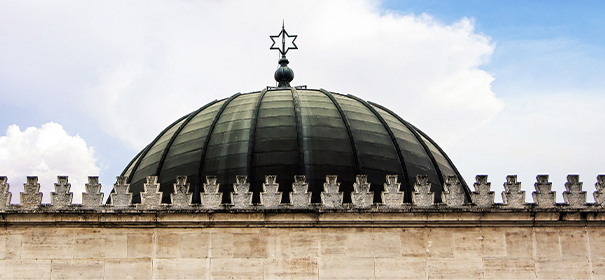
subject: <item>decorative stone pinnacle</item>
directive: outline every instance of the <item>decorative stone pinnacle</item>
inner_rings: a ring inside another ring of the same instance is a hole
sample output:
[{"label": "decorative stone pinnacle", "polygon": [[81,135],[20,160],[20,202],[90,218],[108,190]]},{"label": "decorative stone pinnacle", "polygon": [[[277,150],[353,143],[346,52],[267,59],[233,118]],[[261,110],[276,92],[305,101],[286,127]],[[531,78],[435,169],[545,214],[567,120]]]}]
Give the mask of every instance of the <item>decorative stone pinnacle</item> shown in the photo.
[{"label": "decorative stone pinnacle", "polygon": [[356,182],[353,184],[354,192],[351,192],[351,197],[353,205],[357,208],[371,208],[373,201],[373,192],[370,192],[370,188],[371,184],[367,180],[367,175],[356,175]]},{"label": "decorative stone pinnacle", "polygon": [[586,192],[582,190],[583,183],[579,181],[579,175],[567,175],[567,181],[565,184],[566,191],[563,192],[564,202],[573,208],[582,208],[586,207]]},{"label": "decorative stone pinnacle", "polygon": [[8,177],[4,176],[0,176],[0,209],[8,209],[12,195],[9,191]]},{"label": "decorative stone pinnacle", "polygon": [[161,185],[157,181],[157,176],[147,176],[146,181],[144,185],[144,192],[140,192],[141,200],[140,207],[146,209],[151,209],[159,207],[161,204],[162,196],[162,192],[159,191]]},{"label": "decorative stone pinnacle", "polygon": [[507,181],[504,185],[505,192],[502,192],[503,203],[506,207],[511,208],[525,208],[525,191],[521,191],[521,183],[517,181],[517,175],[507,175]]},{"label": "decorative stone pinnacle", "polygon": [[252,207],[252,192],[249,191],[250,185],[247,181],[247,176],[243,175],[236,175],[236,183],[233,184],[234,192],[231,193],[231,199],[234,209],[246,209]]},{"label": "decorative stone pinnacle", "polygon": [[595,183],[595,186],[596,190],[593,194],[595,201],[596,204],[602,207],[605,206],[605,175],[601,174],[597,176],[597,183]]},{"label": "decorative stone pinnacle", "polygon": [[326,182],[322,185],[324,186],[324,190],[321,194],[322,205],[327,208],[339,208],[342,206],[343,194],[342,192],[339,192],[340,183],[337,182],[337,175],[326,175]]},{"label": "decorative stone pinnacle", "polygon": [[475,205],[479,207],[491,207],[494,203],[495,192],[491,191],[491,183],[487,181],[489,177],[486,175],[476,175],[476,181],[474,184],[475,191],[471,193],[472,197],[472,200]]},{"label": "decorative stone pinnacle", "polygon": [[189,192],[189,188],[190,184],[186,182],[188,176],[177,176],[176,181],[173,185],[174,189],[174,193],[171,194],[172,207],[179,208],[188,208],[191,206],[192,198],[193,194]]},{"label": "decorative stone pinnacle", "polygon": [[464,205],[464,192],[462,188],[462,185],[459,180],[457,176],[447,176],[444,184],[444,188],[442,194],[442,201],[450,207],[460,207]]},{"label": "decorative stone pinnacle", "polygon": [[292,185],[292,191],[289,195],[290,201],[292,207],[297,209],[306,208],[310,205],[311,201],[311,196],[312,194],[308,192],[308,184],[306,183],[306,179],[305,175],[294,175],[294,182]]},{"label": "decorative stone pinnacle", "polygon": [[270,209],[278,208],[281,202],[282,196],[282,192],[278,192],[279,185],[276,181],[276,175],[265,175],[265,183],[263,183],[263,192],[260,194],[261,204],[263,208]]},{"label": "decorative stone pinnacle", "polygon": [[40,191],[39,193],[40,185],[38,182],[38,176],[27,176],[27,183],[24,184],[24,192],[20,192],[21,207],[26,208],[32,208],[40,206],[43,194]]},{"label": "decorative stone pinnacle", "polygon": [[68,176],[58,176],[57,183],[55,183],[55,192],[51,192],[51,205],[55,207],[65,207],[71,205],[73,197],[73,193],[69,192],[71,186],[68,182]]},{"label": "decorative stone pinnacle", "polygon": [[532,193],[533,200],[537,207],[542,207],[540,208],[549,207],[554,207],[556,200],[556,194],[552,189],[552,183],[548,181],[549,175],[538,175],[536,178],[537,182],[534,185],[536,191]]},{"label": "decorative stone pinnacle", "polygon": [[88,182],[85,186],[86,192],[82,192],[82,206],[86,208],[93,208],[101,206],[104,194],[100,192],[102,186],[99,183],[99,179],[96,175],[88,177]]},{"label": "decorative stone pinnacle", "polygon": [[423,207],[429,207],[434,205],[434,192],[430,192],[431,185],[428,181],[428,175],[416,175],[416,182],[414,188],[415,192],[412,193],[412,201],[414,206]]},{"label": "decorative stone pinnacle", "polygon": [[403,205],[404,193],[403,191],[400,191],[400,183],[397,183],[398,175],[386,175],[384,186],[384,190],[381,194],[382,202],[386,207],[391,208],[399,208]]},{"label": "decorative stone pinnacle", "polygon": [[202,205],[204,208],[211,209],[215,209],[220,208],[222,201],[223,192],[219,192],[219,186],[220,186],[217,182],[217,176],[206,176],[206,182],[203,186],[204,191],[205,192],[201,193]]},{"label": "decorative stone pinnacle", "polygon": [[114,185],[114,193],[110,193],[111,201],[111,205],[115,207],[126,207],[131,206],[132,198],[132,194],[129,190],[129,184],[127,184],[128,178],[127,176],[118,176]]}]

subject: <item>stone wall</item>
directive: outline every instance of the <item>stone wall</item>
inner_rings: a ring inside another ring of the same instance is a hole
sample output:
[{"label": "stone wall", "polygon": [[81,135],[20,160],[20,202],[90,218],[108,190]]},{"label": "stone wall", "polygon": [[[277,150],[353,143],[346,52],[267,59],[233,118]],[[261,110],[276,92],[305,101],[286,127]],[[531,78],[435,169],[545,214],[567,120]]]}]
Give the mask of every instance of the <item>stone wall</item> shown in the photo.
[{"label": "stone wall", "polygon": [[434,211],[423,213],[167,213],[114,214],[9,213],[0,215],[0,279],[260,279],[554,279],[605,279],[605,217],[602,212],[593,214],[544,212],[492,213],[463,213]]}]

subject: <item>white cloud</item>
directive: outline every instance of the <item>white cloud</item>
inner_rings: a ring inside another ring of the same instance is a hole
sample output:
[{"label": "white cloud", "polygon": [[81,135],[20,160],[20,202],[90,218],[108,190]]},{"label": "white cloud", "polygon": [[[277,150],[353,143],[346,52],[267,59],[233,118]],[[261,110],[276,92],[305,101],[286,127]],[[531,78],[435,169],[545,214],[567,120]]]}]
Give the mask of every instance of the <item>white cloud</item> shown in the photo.
[{"label": "white cloud", "polygon": [[[427,15],[401,15],[379,11],[379,1],[253,1],[218,1],[192,2],[156,1],[126,2],[115,5],[99,2],[37,3],[38,9],[27,9],[22,2],[10,3],[0,15],[6,25],[10,24],[12,32],[4,31],[5,43],[0,48],[0,61],[13,68],[5,77],[31,87],[41,84],[73,108],[80,108],[80,114],[91,114],[105,131],[135,150],[142,148],[166,125],[212,100],[226,97],[234,93],[255,91],[274,84],[272,77],[277,64],[277,53],[268,50],[271,42],[268,35],[278,34],[283,18],[289,33],[299,35],[297,42],[300,49],[289,53],[290,64],[296,75],[293,85],[307,84],[311,88],[325,88],[332,91],[351,94],[386,105],[442,142],[450,143],[480,127],[501,110],[505,104],[489,89],[494,77],[478,67],[491,56],[495,46],[488,37],[475,33],[473,21],[465,18],[451,25],[442,24]],[[38,95],[39,90],[24,91],[54,105],[56,99]],[[24,103],[28,96],[14,97]]]},{"label": "white cloud", "polygon": [[77,135],[71,137],[60,124],[49,122],[39,128],[29,127],[23,131],[16,125],[9,126],[5,136],[0,136],[0,175],[8,176],[12,194],[12,203],[19,203],[19,192],[23,191],[23,184],[26,180],[26,176],[38,176],[44,202],[50,202],[50,192],[54,191],[54,185],[57,181],[57,175],[68,175],[71,186],[71,190],[74,194],[74,202],[81,202],[81,194],[85,189],[84,185],[87,181],[87,176],[95,176],[99,174],[100,169],[96,164],[93,147],[88,147],[85,141]]}]

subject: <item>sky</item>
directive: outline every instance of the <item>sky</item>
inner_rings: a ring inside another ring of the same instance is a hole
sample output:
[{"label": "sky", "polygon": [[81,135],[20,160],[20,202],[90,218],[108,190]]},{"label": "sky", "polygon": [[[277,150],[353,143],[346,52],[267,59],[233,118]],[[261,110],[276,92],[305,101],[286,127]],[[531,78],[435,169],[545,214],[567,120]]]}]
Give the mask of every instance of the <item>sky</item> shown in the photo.
[{"label": "sky", "polygon": [[38,175],[46,203],[58,175],[69,175],[75,202],[79,202],[88,176],[99,176],[106,196],[128,162],[168,124],[213,100],[225,98],[237,92],[253,92],[274,84],[273,73],[277,66],[278,54],[270,49],[270,36],[279,33],[283,20],[289,33],[298,35],[298,49],[287,54],[295,74],[294,84],[354,95],[384,105],[431,136],[446,151],[470,186],[477,174],[488,174],[498,202],[507,175],[517,174],[529,203],[537,174],[549,174],[560,203],[567,174],[579,174],[591,202],[597,175],[605,173],[605,129],[605,28],[605,1],[376,1],[364,0],[330,1],[156,1],[0,1],[0,176],[8,176],[15,204],[26,176]]}]

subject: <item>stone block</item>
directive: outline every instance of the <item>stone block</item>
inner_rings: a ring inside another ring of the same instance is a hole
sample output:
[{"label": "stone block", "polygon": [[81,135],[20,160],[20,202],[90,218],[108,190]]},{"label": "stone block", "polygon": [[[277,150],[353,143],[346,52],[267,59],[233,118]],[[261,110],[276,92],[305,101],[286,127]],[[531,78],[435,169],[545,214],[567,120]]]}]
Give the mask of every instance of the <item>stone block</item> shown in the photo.
[{"label": "stone block", "polygon": [[81,258],[85,259],[92,258],[123,258],[127,257],[127,249],[128,243],[127,234],[118,229],[83,229],[75,232],[74,253],[74,258]]},{"label": "stone block", "polygon": [[308,184],[306,183],[306,179],[304,175],[295,175],[294,178],[294,182],[292,185],[292,192],[290,192],[289,196],[292,208],[300,209],[309,207],[311,200],[311,196],[312,194],[308,192]]},{"label": "stone block", "polygon": [[582,187],[583,183],[579,181],[579,175],[567,175],[567,181],[565,184],[566,191],[563,192],[564,200],[568,207],[575,208],[586,208],[586,192],[582,191]]},{"label": "stone block", "polygon": [[482,258],[465,258],[462,262],[458,259],[440,258],[428,258],[428,279],[483,279],[483,275]]},{"label": "stone block", "polygon": [[88,182],[85,186],[86,192],[82,192],[82,208],[96,208],[102,205],[104,194],[100,192],[102,186],[99,183],[98,176],[88,176]]},{"label": "stone block", "polygon": [[318,263],[317,259],[305,258],[287,258],[283,259],[268,259],[264,260],[264,279],[319,279],[318,267]]},{"label": "stone block", "polygon": [[263,269],[263,259],[234,258],[232,259],[224,259],[212,259],[210,266],[210,275],[211,279],[263,279],[264,274]]},{"label": "stone block", "polygon": [[290,244],[289,248],[289,252],[290,256],[295,257],[299,257],[310,258],[314,257],[319,256],[320,252],[320,240],[316,237],[320,234],[317,229],[307,229],[299,231],[292,231],[288,233],[289,242]]},{"label": "stone block", "polygon": [[39,193],[40,185],[38,182],[38,176],[27,176],[27,183],[24,184],[24,192],[20,192],[20,206],[23,208],[30,209],[39,207],[41,204],[43,194],[40,191]]},{"label": "stone block", "polygon": [[559,241],[559,231],[556,229],[546,228],[542,229],[538,228],[534,230],[535,239],[536,257],[537,260],[561,260],[561,245]]},{"label": "stone block", "polygon": [[343,193],[339,191],[340,183],[337,182],[337,175],[326,175],[326,181],[323,186],[324,186],[324,190],[321,195],[322,206],[326,208],[338,208],[342,207]]},{"label": "stone block", "polygon": [[211,259],[195,259],[179,258],[177,259],[153,259],[153,279],[209,279],[210,265]]},{"label": "stone block", "polygon": [[348,246],[349,244],[348,239],[348,235],[344,228],[339,232],[327,232],[327,229],[322,229],[322,232],[319,237],[320,241],[321,255],[323,257],[334,257],[334,255],[338,255],[339,258],[348,254]]},{"label": "stone block", "polygon": [[144,185],[144,192],[140,193],[141,198],[141,202],[138,206],[143,209],[155,209],[161,207],[162,192],[159,191],[161,185],[157,181],[157,176],[147,176],[146,181]]},{"label": "stone block", "polygon": [[51,260],[2,260],[0,263],[0,279],[4,280],[25,279],[50,279],[51,267]]},{"label": "stone block", "polygon": [[354,190],[351,194],[352,204],[356,208],[366,209],[371,207],[373,203],[373,194],[370,190],[370,184],[367,180],[367,175],[356,175],[356,181],[353,185]]},{"label": "stone block", "polygon": [[73,193],[69,192],[72,185],[68,183],[68,176],[58,176],[57,183],[54,184],[55,188],[55,192],[51,192],[51,206],[59,208],[66,208],[72,204],[73,197]]},{"label": "stone block", "polygon": [[488,258],[484,258],[483,261],[484,275],[485,279],[536,279],[536,267],[533,259],[518,259]]},{"label": "stone block", "polygon": [[454,256],[457,257],[473,257],[482,256],[483,246],[483,242],[484,238],[479,228],[471,228],[469,229],[463,228],[457,230],[452,233],[452,240]]},{"label": "stone block", "polygon": [[22,241],[22,235],[9,232],[5,230],[0,230],[0,260],[17,260],[21,259]]},{"label": "stone block", "polygon": [[400,236],[401,252],[402,256],[423,256],[427,255],[428,251],[427,244],[428,246],[426,229],[403,228]]},{"label": "stone block", "polygon": [[233,209],[248,209],[252,207],[252,192],[249,191],[251,185],[247,181],[247,176],[243,175],[236,175],[236,183],[233,184],[234,192],[231,193],[231,201],[233,205]]},{"label": "stone block", "polygon": [[130,206],[132,201],[132,194],[129,190],[129,184],[127,184],[128,176],[118,176],[115,184],[114,185],[114,193],[110,193],[111,201],[111,207],[124,208]]},{"label": "stone block", "polygon": [[184,258],[188,259],[205,258],[209,257],[210,239],[210,233],[203,233],[198,229],[181,229],[177,230],[173,229],[156,229],[156,235],[155,258]]},{"label": "stone block", "polygon": [[526,206],[525,199],[525,191],[521,191],[521,183],[517,181],[517,175],[507,175],[507,181],[504,185],[505,190],[502,194],[503,203],[505,207],[512,208],[523,208]]},{"label": "stone block", "polygon": [[375,259],[375,275],[376,279],[392,280],[393,279],[427,279],[427,273],[426,269],[427,265],[427,259],[424,257],[406,257],[404,258],[379,258]]},{"label": "stone block", "polygon": [[217,209],[221,207],[223,193],[219,191],[219,185],[217,182],[217,176],[206,176],[206,183],[203,184],[204,191],[201,195],[202,204],[203,208],[210,209]]},{"label": "stone block", "polygon": [[23,235],[22,246],[21,259],[69,259],[73,258],[74,252],[74,233],[73,229],[64,229],[32,228]]},{"label": "stone block", "polygon": [[595,184],[596,191],[592,194],[595,200],[595,204],[601,207],[605,207],[605,175],[601,174],[597,176],[597,181]]},{"label": "stone block", "polygon": [[588,242],[587,233],[584,228],[561,228],[560,231],[561,251],[563,259],[578,258],[588,259],[590,257],[588,247]]},{"label": "stone block", "polygon": [[548,181],[548,175],[538,175],[536,178],[536,183],[534,184],[535,190],[532,194],[533,200],[537,207],[542,208],[551,208],[555,206],[556,200],[556,193],[552,191],[552,183]]},{"label": "stone block", "polygon": [[127,249],[127,254],[128,258],[143,258],[147,257],[152,256],[153,246],[153,238],[151,230],[138,230],[135,232],[129,232],[127,236],[127,240],[128,244]]},{"label": "stone block", "polygon": [[482,256],[487,257],[497,257],[506,256],[506,243],[505,232],[501,228],[497,228],[481,227],[481,233],[483,238],[482,242]]},{"label": "stone block", "polygon": [[278,208],[281,202],[282,196],[282,192],[278,192],[279,185],[276,181],[276,175],[265,175],[265,183],[263,183],[263,191],[260,195],[261,204],[263,208],[268,209],[273,209]]},{"label": "stone block", "polygon": [[8,177],[4,176],[0,176],[0,210],[8,209],[10,207],[10,203],[12,195],[9,191]]},{"label": "stone block", "polygon": [[374,263],[374,259],[370,258],[361,258],[341,257],[337,258],[331,257],[323,258],[319,259],[319,279],[373,279],[375,274]]},{"label": "stone block", "polygon": [[471,193],[473,203],[478,207],[486,208],[488,207],[492,207],[494,203],[495,192],[491,191],[491,183],[487,181],[489,176],[485,175],[476,175],[476,181],[474,184],[475,191]]},{"label": "stone block", "polygon": [[401,208],[403,204],[404,192],[400,190],[400,183],[397,182],[398,178],[398,175],[386,175],[386,181],[384,184],[384,190],[381,194],[382,202],[386,207],[391,208]]},{"label": "stone block", "polygon": [[506,248],[506,252],[508,257],[517,258],[529,258],[533,257],[532,235],[531,228],[525,229],[520,228],[516,229],[510,229],[505,232]]},{"label": "stone block", "polygon": [[427,252],[431,258],[450,258],[454,257],[453,250],[453,233],[451,230],[445,229],[434,228],[427,231]]},{"label": "stone block", "polygon": [[69,260],[53,260],[51,266],[51,279],[104,279],[104,261],[96,259],[71,259]]},{"label": "stone block", "polygon": [[540,279],[590,279],[590,269],[589,264],[587,259],[575,259],[573,260],[544,260],[536,262],[537,278]]},{"label": "stone block", "polygon": [[587,229],[588,231],[589,241],[591,256],[593,259],[593,263],[598,261],[599,262],[605,262],[605,229],[598,227],[591,227]]},{"label": "stone block", "polygon": [[425,175],[416,175],[416,182],[414,186],[415,192],[412,193],[412,201],[414,206],[421,207],[428,207],[433,206],[434,202],[434,193],[430,191],[431,185],[428,181],[428,177]]},{"label": "stone block", "polygon": [[104,269],[104,279],[152,279],[153,266],[152,259],[148,258],[141,258],[139,259],[106,259]]},{"label": "stone block", "polygon": [[464,202],[465,196],[462,186],[457,176],[447,176],[443,188],[442,197],[442,201],[449,207],[456,207],[456,208],[464,206]]},{"label": "stone block", "polygon": [[170,194],[171,200],[171,208],[182,209],[190,208],[192,200],[192,195],[189,191],[190,184],[187,181],[187,176],[177,176],[176,183],[173,184],[174,192]]}]

